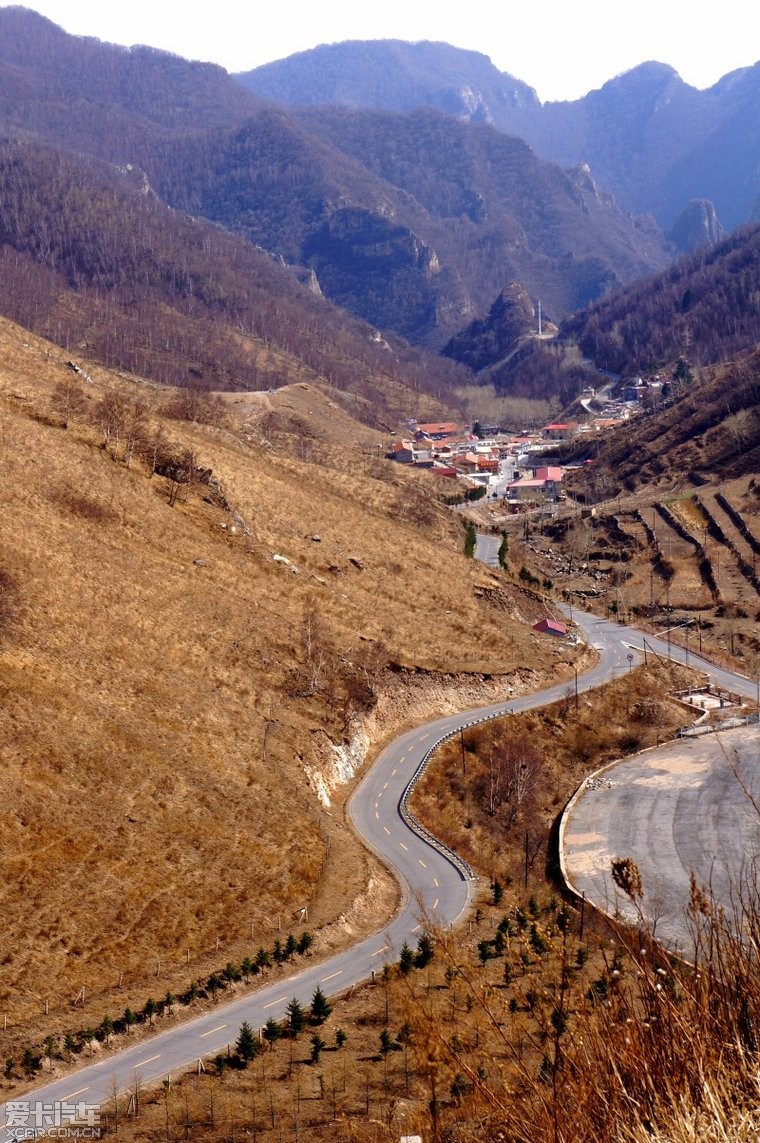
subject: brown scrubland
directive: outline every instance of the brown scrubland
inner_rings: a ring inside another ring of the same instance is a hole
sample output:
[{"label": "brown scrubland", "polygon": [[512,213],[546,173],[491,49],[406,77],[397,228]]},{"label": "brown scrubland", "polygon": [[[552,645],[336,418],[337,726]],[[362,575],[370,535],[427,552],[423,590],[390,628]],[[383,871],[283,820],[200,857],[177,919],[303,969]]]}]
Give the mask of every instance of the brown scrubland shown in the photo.
[{"label": "brown scrubland", "polygon": [[462,524],[437,502],[430,481],[416,480],[382,458],[383,438],[352,419],[327,390],[299,385],[268,394],[228,394],[224,400],[166,390],[80,362],[75,372],[63,353],[6,322],[1,328],[0,411],[4,478],[0,563],[2,593],[0,745],[4,799],[2,904],[5,940],[0,976],[0,1011],[7,1020],[7,1053],[31,1037],[64,1032],[72,1016],[97,1023],[104,1007],[141,1006],[151,992],[183,989],[222,951],[239,957],[267,942],[308,907],[315,932],[352,909],[363,925],[381,923],[393,910],[395,887],[342,825],[336,749],[355,748],[346,782],[373,744],[356,736],[371,714],[375,741],[417,716],[492,693],[484,676],[507,677],[525,688],[567,659],[566,651],[528,641],[526,624],[546,607],[463,556]]}]

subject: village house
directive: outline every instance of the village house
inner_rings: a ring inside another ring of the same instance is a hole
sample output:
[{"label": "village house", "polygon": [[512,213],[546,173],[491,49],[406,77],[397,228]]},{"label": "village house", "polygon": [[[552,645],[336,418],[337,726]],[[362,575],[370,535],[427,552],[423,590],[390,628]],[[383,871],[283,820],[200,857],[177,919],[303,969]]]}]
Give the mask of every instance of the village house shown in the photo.
[{"label": "village house", "polygon": [[567,633],[567,629],[565,624],[549,618],[545,618],[533,625],[533,630],[540,633],[545,633],[557,637],[564,637]]},{"label": "village house", "polygon": [[419,423],[416,425],[415,436],[416,440],[441,441],[457,436],[460,432],[460,427],[452,422],[443,422],[439,423]]},{"label": "village house", "polygon": [[560,495],[563,477],[563,471],[561,467],[553,465],[537,465],[531,469],[532,477],[525,477],[511,481],[507,486],[507,499],[512,499],[535,502],[555,499]]},{"label": "village house", "polygon": [[546,481],[542,479],[528,478],[523,478],[510,482],[507,486],[507,495],[508,499],[524,501],[538,501],[546,498]]},{"label": "village house", "polygon": [[554,423],[544,426],[543,431],[544,438],[555,440],[569,439],[577,434],[580,424],[576,421],[567,421],[569,422]]},{"label": "village house", "polygon": [[432,463],[432,454],[430,448],[419,448],[416,443],[408,440],[403,440],[394,443],[390,452],[387,457],[400,463],[409,464]]},{"label": "village house", "polygon": [[435,475],[449,478],[458,479],[459,474],[456,468],[452,465],[439,462],[434,460],[431,471]]},{"label": "village house", "polygon": [[402,441],[394,442],[389,457],[400,463],[413,464],[415,459],[415,452],[413,443],[409,441],[403,440]]}]

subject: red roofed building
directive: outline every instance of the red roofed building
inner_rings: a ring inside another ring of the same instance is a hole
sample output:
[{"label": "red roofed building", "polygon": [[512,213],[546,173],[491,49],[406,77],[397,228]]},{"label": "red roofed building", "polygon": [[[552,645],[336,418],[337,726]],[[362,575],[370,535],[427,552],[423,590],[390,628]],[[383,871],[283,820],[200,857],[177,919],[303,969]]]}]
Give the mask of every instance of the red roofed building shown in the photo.
[{"label": "red roofed building", "polygon": [[442,440],[448,437],[454,436],[459,433],[459,428],[454,422],[443,422],[441,423],[429,423],[417,424],[415,434],[417,439]]},{"label": "red roofed building", "polygon": [[550,439],[566,439],[573,436],[578,432],[578,421],[570,421],[563,423],[553,423],[548,425],[543,428],[544,435]]},{"label": "red roofed building", "polygon": [[561,482],[563,478],[563,473],[561,467],[557,466],[541,466],[534,470],[534,479],[550,481],[557,483]]},{"label": "red roofed building", "polygon": [[533,625],[533,630],[542,633],[546,633],[558,637],[564,637],[567,633],[567,627],[562,623],[548,618],[544,618],[537,623]]}]

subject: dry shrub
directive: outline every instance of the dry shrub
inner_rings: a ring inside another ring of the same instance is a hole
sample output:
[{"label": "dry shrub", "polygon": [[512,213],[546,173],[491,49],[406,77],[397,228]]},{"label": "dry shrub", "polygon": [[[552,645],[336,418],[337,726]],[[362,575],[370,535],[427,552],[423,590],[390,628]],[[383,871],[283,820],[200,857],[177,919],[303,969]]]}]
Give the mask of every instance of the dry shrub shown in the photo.
[{"label": "dry shrub", "polygon": [[8,571],[0,566],[0,638],[7,638],[15,626],[20,616],[20,593],[16,578]]},{"label": "dry shrub", "polygon": [[83,493],[66,490],[62,492],[58,498],[58,502],[69,512],[77,518],[98,523],[112,523],[116,518],[114,511],[107,505]]},{"label": "dry shrub", "polygon": [[163,407],[163,414],[170,419],[210,425],[218,425],[223,423],[225,418],[225,405],[221,398],[217,395],[196,387],[190,387],[178,391],[173,399],[165,403]]},{"label": "dry shrub", "polygon": [[657,726],[662,724],[664,714],[662,704],[655,698],[647,696],[636,700],[628,705],[628,717],[633,721]]}]

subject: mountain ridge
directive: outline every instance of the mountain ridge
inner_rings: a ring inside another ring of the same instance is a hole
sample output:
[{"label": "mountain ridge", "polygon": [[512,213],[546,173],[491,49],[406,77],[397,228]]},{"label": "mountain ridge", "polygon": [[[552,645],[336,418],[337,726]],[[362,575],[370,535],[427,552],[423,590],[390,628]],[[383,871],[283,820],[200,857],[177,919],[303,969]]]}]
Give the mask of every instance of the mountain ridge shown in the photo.
[{"label": "mountain ridge", "polygon": [[[731,229],[751,216],[760,187],[749,157],[740,147],[740,123],[755,137],[760,76],[760,63],[733,71],[704,90],[690,86],[670,65],[649,60],[611,79],[579,99],[540,102],[532,88],[495,67],[488,57],[443,45],[439,76],[433,64],[436,45],[429,41],[405,45],[403,53],[396,42],[375,41],[372,52],[363,44],[362,59],[375,61],[386,54],[386,65],[394,78],[393,89],[387,96],[382,83],[366,75],[363,89],[358,67],[353,80],[351,106],[413,110],[423,102],[464,118],[490,122],[500,130],[526,139],[542,157],[565,166],[588,162],[596,178],[630,211],[651,212],[661,226],[669,228],[690,199],[712,198],[724,227]],[[343,45],[326,45],[236,76],[248,89],[290,104],[330,105],[340,101],[341,87],[334,75],[338,59],[353,76],[352,40]],[[728,158],[738,174],[739,187],[721,179],[716,164],[718,152],[724,169]],[[302,81],[308,67],[308,86]],[[457,93],[467,89],[467,100]]]},{"label": "mountain ridge", "polygon": [[[579,307],[606,288],[666,265],[673,252],[655,225],[621,210],[586,179],[539,159],[524,142],[505,136],[486,123],[462,123],[438,110],[422,109],[414,117],[334,110],[311,117],[260,101],[224,72],[150,50],[116,48],[71,36],[26,9],[0,10],[0,134],[67,152],[66,165],[85,155],[123,170],[138,167],[165,208],[208,220],[293,269],[292,274],[373,326],[435,351],[478,313],[485,312],[506,282],[518,279],[559,315]],[[83,234],[74,239],[81,246],[98,245],[98,236]],[[26,36],[25,49],[16,59],[19,41]]]}]

